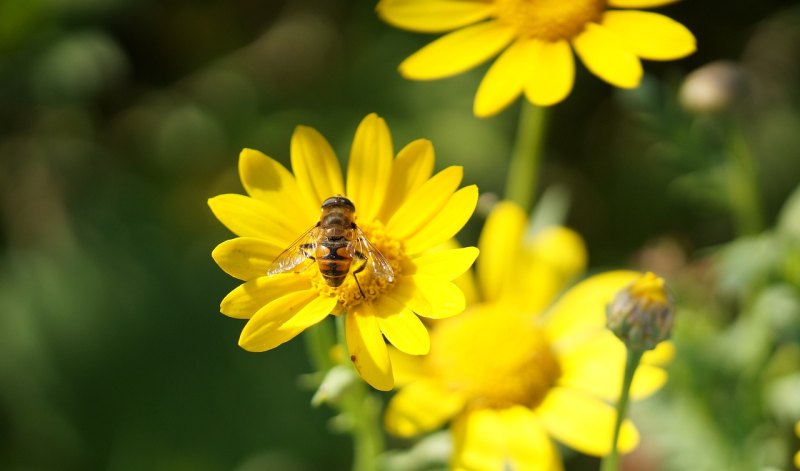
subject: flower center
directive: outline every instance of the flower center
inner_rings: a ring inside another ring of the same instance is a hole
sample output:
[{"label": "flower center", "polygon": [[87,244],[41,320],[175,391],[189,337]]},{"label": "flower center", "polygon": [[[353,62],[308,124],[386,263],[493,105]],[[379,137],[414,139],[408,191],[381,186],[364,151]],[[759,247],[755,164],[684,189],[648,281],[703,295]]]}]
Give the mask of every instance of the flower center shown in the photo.
[{"label": "flower center", "polygon": [[495,16],[501,21],[511,25],[516,29],[519,36],[535,38],[550,42],[566,39],[570,39],[582,32],[588,23],[599,21],[605,8],[606,0],[495,0],[496,8]]},{"label": "flower center", "polygon": [[393,278],[389,277],[389,273],[385,270],[381,270],[380,264],[376,262],[376,253],[360,248],[366,260],[355,257],[350,261],[349,272],[340,286],[336,287],[332,286],[320,273],[320,262],[318,261],[314,270],[310,270],[314,287],[319,290],[321,294],[338,297],[339,303],[343,308],[348,309],[361,303],[371,301],[379,297],[389,289],[401,273],[401,262],[405,257],[401,243],[388,235],[381,223],[377,221],[357,222],[358,226],[365,235],[374,250],[384,257],[391,267],[393,274]]},{"label": "flower center", "polygon": [[561,375],[561,368],[544,334],[529,316],[513,315],[491,306],[481,306],[438,325],[433,334],[431,354],[428,358],[429,365],[440,377],[446,386],[468,396],[468,408],[488,408],[501,409],[516,405],[522,405],[533,408],[539,404]]}]

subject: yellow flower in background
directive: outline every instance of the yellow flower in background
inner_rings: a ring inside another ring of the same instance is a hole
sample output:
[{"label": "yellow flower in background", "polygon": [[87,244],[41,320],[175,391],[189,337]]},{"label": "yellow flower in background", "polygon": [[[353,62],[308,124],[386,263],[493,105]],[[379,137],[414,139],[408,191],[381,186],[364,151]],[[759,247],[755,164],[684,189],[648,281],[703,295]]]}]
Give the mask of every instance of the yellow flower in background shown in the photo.
[{"label": "yellow flower in background", "polygon": [[[527,221],[522,209],[511,203],[500,203],[488,218],[479,243],[481,258],[477,266],[478,286],[484,301],[474,304],[458,317],[437,322],[432,330],[432,346],[429,356],[414,357],[392,350],[399,391],[390,401],[384,422],[389,432],[406,438],[430,431],[450,420],[454,446],[451,468],[458,470],[502,471],[507,469],[548,471],[561,469],[561,461],[553,439],[589,455],[602,456],[610,451],[616,411],[608,402],[617,400],[622,380],[626,355],[624,345],[605,326],[605,307],[615,294],[642,274],[630,271],[615,271],[593,276],[559,295],[568,282],[586,267],[586,251],[579,236],[566,228],[552,227],[526,238]],[[639,399],[658,390],[666,380],[666,372],[657,365],[669,359],[672,345],[665,343],[645,355],[633,381],[632,396]],[[624,452],[632,450],[638,443],[638,433],[630,421],[623,422],[619,447]]]},{"label": "yellow flower in background", "polygon": [[[337,159],[327,139],[313,129],[299,125],[291,139],[291,162],[294,175],[276,161],[255,150],[246,149],[240,154],[239,173],[247,195],[225,194],[208,200],[214,215],[238,237],[219,244],[211,254],[219,266],[229,274],[245,282],[222,299],[220,312],[233,318],[248,319],[238,344],[249,351],[269,351],[334,313],[345,316],[346,339],[350,357],[362,377],[375,388],[387,391],[394,386],[392,367],[384,337],[399,350],[415,356],[429,352],[429,333],[418,317],[443,318],[463,312],[466,298],[452,281],[467,270],[479,253],[475,247],[434,251],[430,249],[452,238],[472,216],[479,195],[474,185],[458,189],[463,176],[462,167],[449,167],[432,176],[435,154],[429,140],[411,141],[395,158],[391,136],[384,120],[372,113],[359,124],[351,148],[346,185]],[[330,286],[321,275],[317,263],[306,264],[304,270],[267,275],[274,260],[302,234],[319,222],[322,202],[335,195],[346,196],[355,207],[355,224],[392,268],[393,276],[387,280],[365,271],[356,280],[351,271],[339,287]]]},{"label": "yellow flower in background", "polygon": [[695,51],[695,37],[684,26],[663,15],[641,11],[607,10],[608,6],[619,8],[648,8],[672,3],[676,0],[381,0],[377,7],[378,14],[387,22],[399,28],[426,33],[452,32],[434,41],[409,57],[400,66],[400,72],[406,79],[431,80],[452,76],[468,70],[500,54],[481,82],[474,103],[474,114],[484,117],[498,113],[523,93],[532,104],[543,106],[553,105],[565,99],[572,89],[575,75],[574,51],[591,73],[619,88],[636,88],[643,74],[640,59],[671,60],[686,56]]},{"label": "yellow flower in background", "polygon": [[[798,451],[794,456],[794,464],[796,468],[800,469],[800,451]],[[795,433],[798,438],[800,438],[800,421],[797,421],[795,425]]]}]

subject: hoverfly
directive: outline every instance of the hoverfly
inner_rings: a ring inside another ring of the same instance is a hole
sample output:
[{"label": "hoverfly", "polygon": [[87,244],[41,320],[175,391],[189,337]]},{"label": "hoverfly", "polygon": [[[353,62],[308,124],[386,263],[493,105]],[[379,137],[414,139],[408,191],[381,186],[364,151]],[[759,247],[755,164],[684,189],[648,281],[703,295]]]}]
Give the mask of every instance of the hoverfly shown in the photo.
[{"label": "hoverfly", "polygon": [[337,195],[326,199],[322,204],[320,220],[299,237],[273,261],[266,274],[271,275],[292,271],[300,273],[316,261],[320,272],[327,285],[334,287],[341,286],[351,269],[361,296],[365,297],[357,276],[369,266],[374,275],[385,279],[391,283],[394,279],[393,269],[386,259],[367,239],[365,235],[354,222],[355,206],[348,198]]}]

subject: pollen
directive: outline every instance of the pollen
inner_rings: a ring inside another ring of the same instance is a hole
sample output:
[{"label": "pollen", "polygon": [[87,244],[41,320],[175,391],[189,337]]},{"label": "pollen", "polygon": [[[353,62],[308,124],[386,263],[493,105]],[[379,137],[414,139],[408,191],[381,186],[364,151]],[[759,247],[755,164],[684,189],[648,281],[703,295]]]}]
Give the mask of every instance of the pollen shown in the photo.
[{"label": "pollen", "polygon": [[583,31],[589,22],[599,22],[606,5],[606,0],[496,0],[496,11],[495,15],[499,20],[512,26],[517,30],[518,36],[538,39],[551,42],[573,38]]},{"label": "pollen", "polygon": [[434,332],[431,353],[427,359],[429,368],[436,372],[446,386],[465,393],[469,397],[467,407],[473,409],[484,408],[503,409],[517,404],[532,408],[539,404],[561,375],[561,367],[544,334],[530,317],[507,313],[496,307],[483,306],[440,324]]},{"label": "pollen", "polygon": [[[376,221],[362,222],[356,221],[358,226],[367,238],[373,250],[363,254],[366,258],[366,262],[356,259],[351,262],[350,271],[341,286],[337,287],[329,286],[320,274],[316,267],[310,271],[313,285],[321,294],[338,298],[341,313],[363,302],[370,302],[378,298],[391,289],[401,272],[402,261],[406,258],[401,242],[391,237],[380,222]],[[392,268],[393,274],[392,279],[374,270],[376,253],[384,257]],[[363,269],[357,272],[363,264]]]}]

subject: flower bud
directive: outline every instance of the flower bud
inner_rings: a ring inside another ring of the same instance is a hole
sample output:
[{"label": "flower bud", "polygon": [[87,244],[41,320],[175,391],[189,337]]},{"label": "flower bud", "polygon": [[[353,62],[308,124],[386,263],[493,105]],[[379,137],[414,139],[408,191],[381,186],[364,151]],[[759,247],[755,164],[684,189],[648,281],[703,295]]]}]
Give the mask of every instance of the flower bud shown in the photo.
[{"label": "flower bud", "polygon": [[651,350],[660,342],[669,338],[672,329],[674,318],[674,307],[666,288],[664,279],[648,272],[641,277],[619,291],[613,300],[606,308],[607,327],[632,350]]},{"label": "flower bud", "polygon": [[747,85],[747,78],[746,73],[740,65],[730,61],[716,61],[701,67],[688,74],[679,90],[679,98],[682,105],[689,111],[702,114],[712,114],[731,109],[739,102],[746,93]]}]

